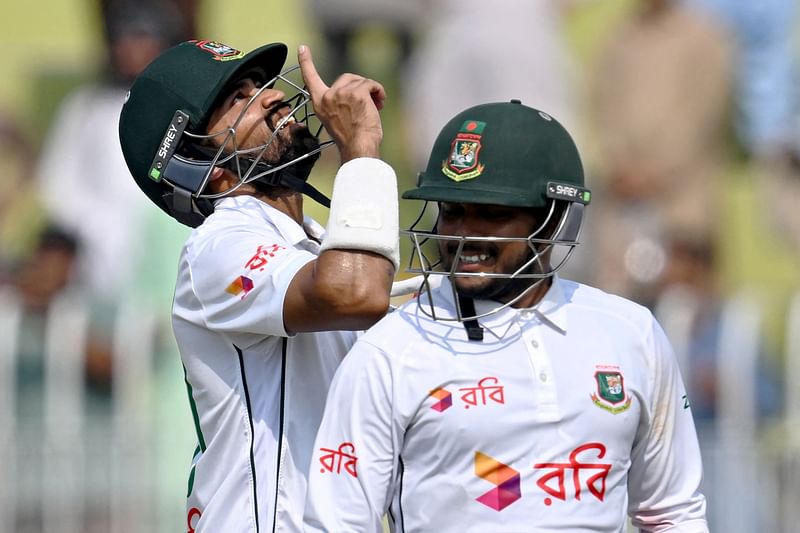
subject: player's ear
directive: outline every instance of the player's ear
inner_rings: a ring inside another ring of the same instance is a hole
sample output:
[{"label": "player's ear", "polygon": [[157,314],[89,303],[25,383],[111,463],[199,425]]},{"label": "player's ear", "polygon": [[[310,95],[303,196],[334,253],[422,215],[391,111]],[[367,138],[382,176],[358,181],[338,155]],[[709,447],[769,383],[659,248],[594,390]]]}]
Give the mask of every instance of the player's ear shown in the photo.
[{"label": "player's ear", "polygon": [[226,171],[221,167],[217,167],[215,166],[210,173],[209,182],[212,182],[218,180],[223,177]]},{"label": "player's ear", "polygon": [[239,182],[232,172],[221,167],[214,166],[211,171],[206,189],[207,190],[214,194],[229,190]]}]

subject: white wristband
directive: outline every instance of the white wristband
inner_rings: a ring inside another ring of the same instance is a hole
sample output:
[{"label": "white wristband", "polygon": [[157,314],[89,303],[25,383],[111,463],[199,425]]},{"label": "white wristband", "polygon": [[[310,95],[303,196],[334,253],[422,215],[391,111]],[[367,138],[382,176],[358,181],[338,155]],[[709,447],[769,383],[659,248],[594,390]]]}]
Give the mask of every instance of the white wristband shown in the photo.
[{"label": "white wristband", "polygon": [[369,251],[382,255],[391,261],[397,270],[399,263],[399,228],[397,182],[395,173],[391,166],[381,160],[372,158],[358,158],[347,162],[341,166],[335,178],[326,235],[321,246],[321,251],[329,249],[352,249]]}]

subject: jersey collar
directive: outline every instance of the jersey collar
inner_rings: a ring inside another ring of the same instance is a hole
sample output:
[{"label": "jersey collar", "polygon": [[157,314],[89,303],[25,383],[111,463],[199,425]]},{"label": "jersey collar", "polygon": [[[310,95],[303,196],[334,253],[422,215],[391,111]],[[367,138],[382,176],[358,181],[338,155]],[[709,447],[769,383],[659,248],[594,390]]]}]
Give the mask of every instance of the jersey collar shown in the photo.
[{"label": "jersey collar", "polygon": [[[537,305],[531,308],[507,308],[479,319],[479,325],[497,338],[503,338],[515,324],[535,318],[563,334],[567,332],[567,315],[565,306],[567,302],[561,280],[557,275],[553,275],[551,286]],[[444,298],[451,316],[455,316],[455,305],[449,278],[443,277],[441,285],[438,289],[440,297]],[[499,304],[493,301],[485,300],[475,300],[475,309],[478,314],[489,312],[496,308]]]},{"label": "jersey collar", "polygon": [[253,196],[247,195],[224,197],[216,203],[215,210],[224,210],[228,209],[237,211],[249,217],[259,218],[272,224],[280,235],[288,242],[294,245],[303,245],[315,242],[307,235],[305,227],[317,229],[322,227],[309,217],[304,217],[304,225],[300,225],[288,215]]},{"label": "jersey collar", "polygon": [[552,282],[550,287],[541,300],[532,310],[539,318],[561,332],[566,334],[567,328],[567,320],[566,305],[567,301],[565,296],[562,282],[556,273],[552,277]]}]

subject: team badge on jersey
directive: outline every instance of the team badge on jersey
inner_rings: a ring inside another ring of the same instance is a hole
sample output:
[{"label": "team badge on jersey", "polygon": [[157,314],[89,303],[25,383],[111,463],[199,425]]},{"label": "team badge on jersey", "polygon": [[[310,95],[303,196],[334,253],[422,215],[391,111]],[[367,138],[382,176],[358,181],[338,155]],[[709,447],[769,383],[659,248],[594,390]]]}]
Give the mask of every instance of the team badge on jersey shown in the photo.
[{"label": "team badge on jersey", "polygon": [[442,171],[446,176],[455,181],[463,181],[477,177],[484,171],[484,165],[479,162],[482,133],[486,125],[483,121],[466,120],[451,144],[450,157],[443,165]]},{"label": "team badge on jersey", "polygon": [[612,413],[617,414],[626,410],[631,406],[631,399],[627,394],[624,387],[624,378],[622,374],[618,369],[608,370],[603,369],[595,372],[594,376],[596,384],[596,391],[591,394],[591,398],[595,405]]},{"label": "team badge on jersey", "polygon": [[222,61],[226,61],[243,58],[245,53],[224,44],[214,41],[201,40],[199,41],[194,41],[197,47],[213,55],[215,60]]}]

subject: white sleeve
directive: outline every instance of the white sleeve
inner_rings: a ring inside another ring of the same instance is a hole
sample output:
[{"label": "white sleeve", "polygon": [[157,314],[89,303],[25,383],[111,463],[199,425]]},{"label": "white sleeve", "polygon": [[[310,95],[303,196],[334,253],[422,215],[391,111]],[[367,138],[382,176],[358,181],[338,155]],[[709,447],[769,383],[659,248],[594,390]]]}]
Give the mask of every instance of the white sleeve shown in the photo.
[{"label": "white sleeve", "polygon": [[173,311],[177,316],[215,331],[242,334],[244,339],[250,333],[254,342],[266,335],[287,336],[283,320],[283,304],[288,287],[299,269],[317,257],[313,253],[295,248],[276,234],[231,229],[221,237],[202,239],[191,238],[182,255]]},{"label": "white sleeve", "polygon": [[703,475],[699,445],[686,391],[671,346],[659,324],[653,319],[645,347],[650,365],[650,384],[648,404],[632,450],[632,461],[629,474],[629,511],[634,526],[645,532],[696,533],[708,533],[705,517],[706,501],[698,489]]},{"label": "white sleeve", "polygon": [[402,430],[393,418],[392,400],[393,394],[392,371],[386,354],[362,339],[355,344],[337,371],[327,398],[325,413],[316,440],[311,463],[304,523],[306,532],[367,533],[381,533],[383,517],[391,501],[398,465],[398,455],[401,444]]}]

